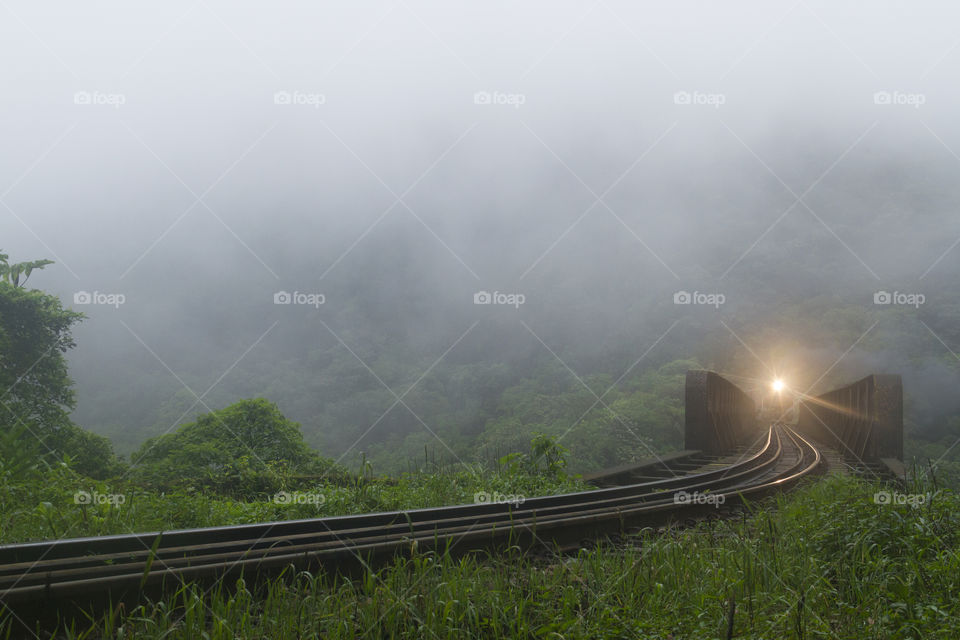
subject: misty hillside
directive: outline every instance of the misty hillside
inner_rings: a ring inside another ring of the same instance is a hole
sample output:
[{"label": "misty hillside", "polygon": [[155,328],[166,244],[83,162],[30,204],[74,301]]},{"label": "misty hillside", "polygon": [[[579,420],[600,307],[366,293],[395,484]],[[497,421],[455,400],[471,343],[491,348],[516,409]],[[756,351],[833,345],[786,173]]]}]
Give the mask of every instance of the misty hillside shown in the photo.
[{"label": "misty hillside", "polygon": [[[272,232],[251,235],[258,255],[282,278],[276,279],[241,246],[216,246],[143,259],[163,263],[156,268],[141,264],[114,288],[134,291],[119,309],[89,307],[71,362],[80,400],[74,417],[80,424],[111,437],[123,453],[206,410],[150,350],[199,395],[230,369],[203,402],[217,408],[243,397],[269,396],[302,425],[309,442],[333,457],[351,448],[375,452],[380,464],[396,470],[426,445],[448,455],[472,457],[486,431],[514,412],[518,393],[544,397],[579,396],[572,406],[549,417],[570,427],[595,400],[576,377],[601,394],[648,350],[627,376],[627,386],[674,360],[692,359],[707,367],[757,379],[758,362],[740,343],[790,369],[796,382],[812,381],[876,321],[880,321],[819,385],[821,390],[871,371],[902,371],[910,400],[907,419],[918,433],[944,434],[944,420],[959,407],[947,390],[956,382],[955,361],[923,323],[949,345],[960,336],[949,320],[959,301],[950,284],[959,258],[949,253],[920,281],[921,252],[936,257],[951,246],[942,225],[955,225],[943,211],[960,196],[948,182],[918,205],[912,196],[942,165],[925,156],[909,166],[865,152],[834,170],[811,203],[829,223],[830,231],[800,205],[794,208],[739,261],[774,212],[790,206],[784,189],[744,150],[727,149],[730,158],[715,170],[730,176],[706,187],[677,175],[657,189],[683,201],[664,204],[635,184],[634,203],[622,194],[623,220],[642,240],[602,207],[595,207],[541,261],[535,262],[579,215],[569,204],[550,211],[532,203],[525,216],[513,218],[494,209],[474,222],[456,206],[427,202],[446,238],[441,243],[405,210],[393,211],[349,252],[349,231],[326,232],[322,222],[278,216]],[[921,309],[875,307],[872,294],[882,289],[929,291]],[[674,305],[674,292],[721,292],[725,299],[719,308]],[[284,290],[324,294],[323,305],[274,305],[273,294]],[[473,293],[484,290],[523,294],[522,305],[474,305]],[[295,254],[281,248],[305,235],[316,239],[316,249]],[[556,181],[571,187],[568,172],[552,163]],[[786,162],[820,168],[825,160],[809,157]],[[194,243],[184,230],[169,242]],[[680,407],[679,386],[671,388],[673,407]],[[468,187],[475,177],[467,172],[456,179]],[[403,404],[390,405],[414,383]],[[915,247],[912,265],[902,248]],[[198,217],[193,225],[218,224]]]}]

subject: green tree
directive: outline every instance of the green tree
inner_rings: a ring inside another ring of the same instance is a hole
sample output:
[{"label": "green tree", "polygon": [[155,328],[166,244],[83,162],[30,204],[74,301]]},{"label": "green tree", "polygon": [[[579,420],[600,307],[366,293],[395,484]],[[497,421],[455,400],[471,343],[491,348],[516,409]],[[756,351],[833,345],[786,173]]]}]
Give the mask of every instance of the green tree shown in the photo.
[{"label": "green tree", "polygon": [[63,309],[59,299],[42,291],[25,289],[25,284],[33,271],[53,263],[50,259],[10,264],[7,254],[0,253],[0,406],[0,423],[4,436],[0,441],[0,454],[7,462],[28,460],[37,461],[69,455],[76,470],[87,475],[102,478],[119,472],[121,468],[109,441],[74,425],[69,416],[75,402],[64,353],[75,345],[71,332],[72,326],[83,318],[83,314]]},{"label": "green tree", "polygon": [[196,422],[183,425],[175,432],[147,440],[131,458],[142,483],[158,488],[203,487],[230,495],[245,497],[274,492],[284,487],[291,475],[320,474],[331,468],[332,464],[323,459],[304,442],[299,424],[284,417],[276,405],[263,398],[242,400],[227,407],[199,416]]},{"label": "green tree", "polygon": [[57,433],[69,424],[68,410],[74,406],[74,399],[63,353],[75,345],[70,332],[71,326],[82,318],[82,314],[64,310],[57,298],[35,290],[26,290],[20,280],[35,268],[41,268],[50,261],[9,265],[6,254],[0,253],[0,396],[3,406],[0,410],[0,422],[7,433],[13,432],[25,438],[30,449],[38,451],[49,450]]}]

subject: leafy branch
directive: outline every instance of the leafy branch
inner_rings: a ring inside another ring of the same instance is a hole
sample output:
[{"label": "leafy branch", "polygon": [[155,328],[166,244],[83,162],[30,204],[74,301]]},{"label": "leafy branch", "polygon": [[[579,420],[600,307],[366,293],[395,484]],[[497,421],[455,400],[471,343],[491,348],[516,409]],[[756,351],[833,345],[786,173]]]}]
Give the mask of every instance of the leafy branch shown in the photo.
[{"label": "leafy branch", "polygon": [[[53,264],[53,261],[47,259],[9,264],[9,255],[0,252],[0,279],[7,282],[16,288],[25,286],[27,280],[35,269],[41,269],[48,265]],[[22,283],[21,276],[23,277]]]}]

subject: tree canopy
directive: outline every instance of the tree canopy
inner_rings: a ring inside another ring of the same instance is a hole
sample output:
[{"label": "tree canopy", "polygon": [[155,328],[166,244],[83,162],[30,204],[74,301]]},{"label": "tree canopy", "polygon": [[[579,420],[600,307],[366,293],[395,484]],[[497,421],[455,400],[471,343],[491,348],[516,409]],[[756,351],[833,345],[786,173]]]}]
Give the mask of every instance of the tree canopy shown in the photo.
[{"label": "tree canopy", "polygon": [[298,423],[286,419],[276,405],[263,398],[242,400],[222,409],[203,414],[195,422],[183,425],[174,432],[148,440],[130,457],[138,476],[146,484],[162,488],[182,486],[201,486],[232,495],[245,495],[274,492],[282,488],[287,477],[293,474],[319,474],[333,467],[329,461],[324,460],[305,443]]},{"label": "tree canopy", "polygon": [[0,406],[0,427],[4,435],[0,442],[0,457],[8,460],[29,460],[38,462],[69,455],[78,471],[96,477],[104,477],[120,470],[108,439],[81,429],[73,424],[68,414],[76,404],[64,354],[75,345],[70,329],[85,316],[80,313],[64,309],[59,299],[40,290],[27,290],[24,285],[33,271],[53,263],[49,260],[9,264],[7,254],[0,253]]}]

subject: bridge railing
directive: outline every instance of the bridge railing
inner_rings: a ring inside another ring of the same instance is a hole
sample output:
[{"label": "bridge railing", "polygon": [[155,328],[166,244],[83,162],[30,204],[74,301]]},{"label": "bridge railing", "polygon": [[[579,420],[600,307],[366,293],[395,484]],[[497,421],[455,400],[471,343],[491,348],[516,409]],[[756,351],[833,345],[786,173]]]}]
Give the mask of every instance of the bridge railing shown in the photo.
[{"label": "bridge railing", "polygon": [[698,450],[712,454],[725,454],[742,445],[749,445],[759,434],[754,400],[738,387],[715,372],[703,370],[691,370],[686,373],[685,394],[685,449]]},{"label": "bridge railing", "polygon": [[891,457],[903,461],[903,410],[902,381],[900,375],[886,374],[873,374],[851,384],[809,399],[799,401],[798,430],[837,450],[850,460],[858,462],[869,462]]}]

